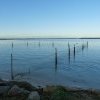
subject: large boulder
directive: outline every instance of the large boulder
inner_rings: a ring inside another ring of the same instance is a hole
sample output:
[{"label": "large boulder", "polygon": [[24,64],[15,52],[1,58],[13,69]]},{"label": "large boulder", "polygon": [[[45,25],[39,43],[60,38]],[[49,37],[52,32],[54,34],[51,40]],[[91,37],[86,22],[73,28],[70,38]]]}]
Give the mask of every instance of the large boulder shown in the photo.
[{"label": "large boulder", "polygon": [[30,92],[22,88],[20,88],[16,85],[15,85],[8,91],[8,95],[11,96],[16,96],[29,94]]},{"label": "large boulder", "polygon": [[40,96],[39,96],[38,92],[34,92],[36,91],[32,92],[29,94],[29,96],[27,100],[40,100]]},{"label": "large boulder", "polygon": [[29,83],[25,81],[11,81],[9,82],[13,85],[17,85],[19,87],[29,91],[36,91],[37,89],[37,88],[33,86]]}]

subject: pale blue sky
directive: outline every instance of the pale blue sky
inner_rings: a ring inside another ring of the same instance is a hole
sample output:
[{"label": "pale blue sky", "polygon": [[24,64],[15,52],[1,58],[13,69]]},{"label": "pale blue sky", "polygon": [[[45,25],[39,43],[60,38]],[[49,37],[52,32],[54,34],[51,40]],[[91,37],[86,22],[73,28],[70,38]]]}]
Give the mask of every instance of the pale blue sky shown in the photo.
[{"label": "pale blue sky", "polygon": [[100,37],[100,0],[0,0],[0,37]]}]

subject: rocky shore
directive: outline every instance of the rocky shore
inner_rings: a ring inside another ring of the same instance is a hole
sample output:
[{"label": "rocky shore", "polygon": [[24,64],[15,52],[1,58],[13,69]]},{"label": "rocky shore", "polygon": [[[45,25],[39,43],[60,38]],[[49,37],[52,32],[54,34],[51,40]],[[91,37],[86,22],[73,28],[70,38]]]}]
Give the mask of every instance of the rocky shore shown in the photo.
[{"label": "rocky shore", "polygon": [[0,80],[0,100],[100,100],[100,91],[98,90],[86,90],[74,88],[70,88],[61,86],[47,86],[43,88],[39,86],[40,87],[35,87],[28,83],[29,82],[21,81],[6,81]]}]

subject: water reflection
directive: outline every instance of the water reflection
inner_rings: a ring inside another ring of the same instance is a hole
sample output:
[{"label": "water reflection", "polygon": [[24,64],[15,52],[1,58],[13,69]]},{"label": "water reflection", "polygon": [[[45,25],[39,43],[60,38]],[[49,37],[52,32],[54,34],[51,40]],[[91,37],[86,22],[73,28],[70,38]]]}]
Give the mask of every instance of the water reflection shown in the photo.
[{"label": "water reflection", "polygon": [[68,61],[70,65],[70,55],[71,57],[70,53],[71,55],[70,50],[70,44],[68,42]]},{"label": "water reflection", "polygon": [[54,47],[54,41],[52,44],[52,47]]},{"label": "water reflection", "polygon": [[75,56],[76,52],[75,43],[74,45],[74,62],[75,60]]},{"label": "water reflection", "polygon": [[41,45],[40,41],[38,44],[39,48]]},{"label": "water reflection", "polygon": [[58,61],[57,54],[57,48],[55,48],[55,72],[57,72]]},{"label": "water reflection", "polygon": [[27,41],[27,48],[29,44],[28,43]]}]

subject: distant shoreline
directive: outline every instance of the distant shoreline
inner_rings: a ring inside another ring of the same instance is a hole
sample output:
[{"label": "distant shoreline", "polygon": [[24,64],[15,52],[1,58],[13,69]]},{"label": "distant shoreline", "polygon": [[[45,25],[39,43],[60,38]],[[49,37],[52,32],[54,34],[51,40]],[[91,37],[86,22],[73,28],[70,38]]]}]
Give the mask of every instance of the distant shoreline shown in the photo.
[{"label": "distant shoreline", "polygon": [[100,39],[100,38],[0,38],[0,40],[28,40],[41,39]]}]

